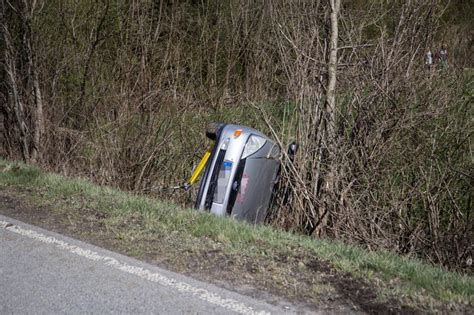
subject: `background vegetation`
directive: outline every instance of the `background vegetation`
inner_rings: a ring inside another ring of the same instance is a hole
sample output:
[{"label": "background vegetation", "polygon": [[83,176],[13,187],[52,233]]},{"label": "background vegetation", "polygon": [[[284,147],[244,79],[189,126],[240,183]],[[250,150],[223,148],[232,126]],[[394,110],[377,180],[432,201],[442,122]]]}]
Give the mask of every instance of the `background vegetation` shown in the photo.
[{"label": "background vegetation", "polygon": [[[152,193],[182,204],[191,204],[195,192],[183,193],[164,189],[184,182],[208,144],[203,132],[206,122],[215,120],[249,125],[266,132],[285,146],[293,139],[300,144],[294,166],[286,167],[281,191],[289,191],[289,202],[275,208],[267,220],[283,228],[322,237],[340,239],[374,248],[390,249],[458,269],[472,270],[466,262],[473,257],[472,183],[473,177],[472,136],[473,98],[472,53],[472,1],[344,1],[337,10],[338,0],[318,1],[81,1],[0,1],[0,106],[0,154],[5,157],[24,160],[64,174],[88,177],[96,182],[142,193]],[[448,66],[425,67],[424,57],[429,48],[436,53],[442,43],[446,43],[450,53]],[[331,87],[331,74],[336,68],[338,85]],[[334,18],[339,26],[334,47]]]}]

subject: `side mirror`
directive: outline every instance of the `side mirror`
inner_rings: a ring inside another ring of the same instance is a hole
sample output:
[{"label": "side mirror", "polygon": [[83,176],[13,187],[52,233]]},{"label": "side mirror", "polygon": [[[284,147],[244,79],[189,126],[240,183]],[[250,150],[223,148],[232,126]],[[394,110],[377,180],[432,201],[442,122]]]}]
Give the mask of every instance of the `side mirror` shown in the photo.
[{"label": "side mirror", "polygon": [[294,141],[290,143],[288,147],[287,153],[291,162],[295,161],[294,160],[294,158],[298,149],[298,144]]}]

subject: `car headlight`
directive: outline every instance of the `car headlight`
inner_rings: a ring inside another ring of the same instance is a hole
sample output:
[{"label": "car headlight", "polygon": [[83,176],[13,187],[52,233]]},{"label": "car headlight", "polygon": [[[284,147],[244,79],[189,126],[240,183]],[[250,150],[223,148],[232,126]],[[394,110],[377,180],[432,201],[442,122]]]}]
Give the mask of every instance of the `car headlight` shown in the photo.
[{"label": "car headlight", "polygon": [[255,153],[263,147],[266,142],[267,141],[263,138],[259,136],[253,135],[251,135],[248,140],[243,151],[242,158],[243,159]]},{"label": "car headlight", "polygon": [[227,150],[230,139],[231,138],[228,138],[224,140],[221,146],[221,150]]}]

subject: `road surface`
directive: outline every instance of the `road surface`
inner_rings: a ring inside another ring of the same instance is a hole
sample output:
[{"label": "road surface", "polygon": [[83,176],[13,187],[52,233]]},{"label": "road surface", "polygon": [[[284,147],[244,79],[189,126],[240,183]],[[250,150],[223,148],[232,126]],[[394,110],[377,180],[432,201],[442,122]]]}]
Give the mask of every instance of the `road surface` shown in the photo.
[{"label": "road surface", "polygon": [[125,256],[14,220],[0,215],[0,314],[163,314],[257,314],[308,313],[283,302],[274,305],[189,278]]}]

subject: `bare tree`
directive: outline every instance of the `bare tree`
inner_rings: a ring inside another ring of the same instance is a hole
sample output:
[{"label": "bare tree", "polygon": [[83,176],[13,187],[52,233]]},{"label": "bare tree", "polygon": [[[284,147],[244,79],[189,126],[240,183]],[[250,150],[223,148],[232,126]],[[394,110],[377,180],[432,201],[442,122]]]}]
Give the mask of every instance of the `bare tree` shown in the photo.
[{"label": "bare tree", "polygon": [[44,124],[43,103],[43,99],[40,85],[38,72],[36,68],[36,58],[34,49],[32,45],[33,40],[32,37],[32,20],[38,5],[38,1],[31,1],[23,0],[23,12],[21,18],[25,32],[25,47],[28,64],[29,76],[32,81],[32,85],[34,105],[34,128],[32,157],[32,162],[35,163],[42,159],[42,142],[45,129]]},{"label": "bare tree", "polygon": [[338,55],[338,42],[339,38],[338,27],[339,12],[341,3],[340,0],[329,0],[330,8],[330,37],[329,41],[330,45],[329,51],[328,74],[328,82],[326,94],[327,103],[326,112],[327,112],[328,136],[329,142],[332,142],[335,137],[336,109],[336,89],[337,77]]},{"label": "bare tree", "polygon": [[[18,85],[18,78],[16,66],[16,58],[14,50],[11,43],[9,29],[4,21],[1,26],[2,36],[4,43],[4,54],[3,67],[8,79],[7,87],[9,88],[10,93],[7,92],[8,97],[6,97],[3,106],[8,107],[13,110],[16,125],[19,131],[19,137],[18,141],[20,144],[22,156],[25,162],[30,162],[29,134],[25,116],[25,106],[21,98]],[[2,14],[4,17],[4,4],[2,1]]]},{"label": "bare tree", "polygon": [[[2,0],[1,5],[2,14],[1,33],[4,40],[4,58],[3,67],[8,79],[9,92],[5,93],[11,96],[11,100],[7,100],[4,106],[10,106],[15,114],[16,125],[19,131],[19,141],[23,158],[27,162],[37,163],[41,158],[42,139],[44,132],[43,98],[40,86],[39,77],[36,67],[36,60],[33,45],[32,20],[38,5],[37,1],[30,2],[25,0],[21,2],[11,3],[8,1]],[[21,38],[13,40],[9,23],[16,25],[17,31]]]},{"label": "bare tree", "polygon": [[[325,229],[327,225],[327,218],[329,205],[333,199],[329,197],[334,194],[337,169],[336,162],[333,160],[336,153],[336,115],[337,111],[336,106],[336,88],[337,78],[338,56],[338,48],[339,34],[338,29],[340,5],[340,0],[329,0],[330,16],[329,51],[328,65],[327,67],[328,79],[326,94],[326,99],[325,120],[323,123],[326,129],[322,131],[326,138],[320,143],[325,144],[327,152],[327,172],[321,180],[323,186],[318,197],[324,200],[319,211],[319,217],[313,233],[321,236],[325,233]],[[319,149],[319,154],[322,155],[323,150]],[[318,168],[322,167],[320,162]],[[316,181],[320,180],[318,175]],[[319,184],[315,182],[315,187]]]}]

